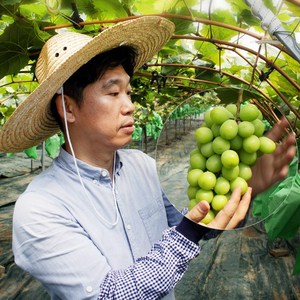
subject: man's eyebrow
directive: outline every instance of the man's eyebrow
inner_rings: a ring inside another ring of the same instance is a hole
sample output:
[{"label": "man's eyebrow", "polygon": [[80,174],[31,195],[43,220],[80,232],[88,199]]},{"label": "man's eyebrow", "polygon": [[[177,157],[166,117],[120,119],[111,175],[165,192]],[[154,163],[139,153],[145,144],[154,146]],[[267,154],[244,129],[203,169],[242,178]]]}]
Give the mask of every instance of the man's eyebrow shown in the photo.
[{"label": "man's eyebrow", "polygon": [[109,89],[111,86],[116,85],[121,81],[118,79],[110,79],[104,83],[103,86],[104,89]]},{"label": "man's eyebrow", "polygon": [[[117,85],[121,83],[121,80],[117,78],[113,78],[111,79],[110,79],[103,84],[102,88],[104,89],[108,89],[115,85]],[[128,85],[130,84],[130,80],[128,80]]]}]

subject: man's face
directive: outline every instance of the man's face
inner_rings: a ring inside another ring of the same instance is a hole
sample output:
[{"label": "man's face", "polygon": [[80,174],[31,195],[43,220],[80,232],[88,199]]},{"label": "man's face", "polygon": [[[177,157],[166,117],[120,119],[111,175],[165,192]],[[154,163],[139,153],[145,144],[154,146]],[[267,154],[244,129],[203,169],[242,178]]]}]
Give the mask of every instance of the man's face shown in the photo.
[{"label": "man's face", "polygon": [[75,126],[76,126],[75,133],[76,138],[81,140],[83,143],[87,143],[82,147],[99,147],[103,150],[115,150],[121,148],[130,142],[132,133],[134,129],[133,125],[134,121],[132,115],[134,108],[130,95],[131,91],[130,78],[121,65],[112,69],[108,69],[101,78],[101,79],[87,86],[83,92],[83,101],[81,107],[76,107]]}]

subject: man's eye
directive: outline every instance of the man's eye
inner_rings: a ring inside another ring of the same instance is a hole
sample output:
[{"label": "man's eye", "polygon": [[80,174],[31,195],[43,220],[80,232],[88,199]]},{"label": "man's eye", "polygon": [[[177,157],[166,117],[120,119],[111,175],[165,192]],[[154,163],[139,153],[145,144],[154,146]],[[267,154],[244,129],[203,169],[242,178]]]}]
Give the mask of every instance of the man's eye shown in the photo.
[{"label": "man's eye", "polygon": [[118,96],[119,93],[117,92],[113,92],[115,93],[110,93],[111,96]]}]

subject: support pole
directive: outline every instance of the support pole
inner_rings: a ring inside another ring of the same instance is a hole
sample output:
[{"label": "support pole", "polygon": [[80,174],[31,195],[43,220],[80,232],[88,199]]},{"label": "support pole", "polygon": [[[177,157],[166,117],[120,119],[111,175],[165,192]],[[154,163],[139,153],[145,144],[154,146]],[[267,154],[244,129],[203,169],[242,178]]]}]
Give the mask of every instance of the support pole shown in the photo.
[{"label": "support pole", "polygon": [[261,25],[263,29],[268,31],[271,36],[275,36],[290,52],[291,56],[299,62],[300,62],[300,48],[291,32],[287,31],[282,25],[280,21],[274,14],[271,10],[267,8],[261,0],[244,0],[246,4],[250,6],[252,14],[257,18],[261,20]]}]

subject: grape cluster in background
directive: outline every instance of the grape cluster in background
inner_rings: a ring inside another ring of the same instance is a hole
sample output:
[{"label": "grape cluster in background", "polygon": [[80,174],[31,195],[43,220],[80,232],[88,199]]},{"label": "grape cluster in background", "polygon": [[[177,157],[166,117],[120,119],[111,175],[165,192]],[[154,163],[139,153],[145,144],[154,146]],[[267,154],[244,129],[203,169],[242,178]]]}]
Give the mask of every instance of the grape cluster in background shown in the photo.
[{"label": "grape cluster in background", "polygon": [[207,224],[211,222],[215,216],[226,204],[230,198],[232,192],[236,187],[240,187],[242,195],[247,191],[248,183],[252,176],[251,168],[255,163],[258,157],[264,154],[269,154],[275,151],[276,145],[273,141],[264,135],[266,129],[261,111],[252,103],[247,103],[240,106],[235,104],[229,104],[226,106],[216,106],[204,114],[204,122],[195,132],[196,147],[190,153],[190,166],[188,170],[187,177],[188,184],[187,193],[189,200],[189,209],[192,209],[199,201],[205,200],[209,203],[211,208],[208,214],[201,222]]}]

